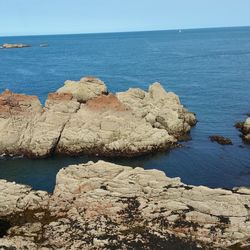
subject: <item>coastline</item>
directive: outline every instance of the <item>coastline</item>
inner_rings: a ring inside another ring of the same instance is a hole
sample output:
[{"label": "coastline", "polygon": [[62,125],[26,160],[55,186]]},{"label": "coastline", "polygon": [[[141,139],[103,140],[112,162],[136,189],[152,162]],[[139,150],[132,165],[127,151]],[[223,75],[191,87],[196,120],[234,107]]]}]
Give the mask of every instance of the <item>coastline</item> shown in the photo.
[{"label": "coastline", "polygon": [[49,1],[15,0],[1,4],[0,55],[0,250],[214,250],[250,250],[250,69],[250,1],[238,2],[228,0],[203,2],[195,0],[187,2],[161,1],[108,1],[103,4],[99,1]]},{"label": "coastline", "polygon": [[250,242],[249,236],[250,224],[249,219],[250,189],[244,188],[238,188],[231,191],[220,189],[210,189],[202,186],[196,187],[183,184],[179,178],[168,178],[161,171],[126,167],[100,161],[96,163],[91,162],[84,164],[70,166],[61,170],[58,174],[56,187],[52,195],[39,191],[32,191],[31,188],[4,181],[0,181],[1,188],[0,195],[4,209],[0,209],[0,221],[5,227],[5,231],[0,231],[4,237],[0,239],[1,245],[6,247],[27,246],[31,249],[36,249],[40,246],[44,249],[67,247],[90,249],[96,248],[100,249],[113,248],[136,248],[142,246],[147,249],[162,249],[179,247],[186,249],[224,248],[237,247],[241,249],[248,249]]}]

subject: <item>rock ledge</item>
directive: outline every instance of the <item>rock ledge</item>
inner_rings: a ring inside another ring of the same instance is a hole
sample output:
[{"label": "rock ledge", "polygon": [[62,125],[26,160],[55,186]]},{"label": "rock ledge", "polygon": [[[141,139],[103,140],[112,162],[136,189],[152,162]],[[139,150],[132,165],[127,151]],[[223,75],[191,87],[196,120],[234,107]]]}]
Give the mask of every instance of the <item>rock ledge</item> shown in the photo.
[{"label": "rock ledge", "polygon": [[189,186],[182,183],[179,178],[168,178],[162,171],[126,167],[100,161],[96,163],[90,162],[86,164],[73,165],[60,171],[57,176],[56,185],[53,195],[49,195],[45,192],[39,191],[33,191],[28,187],[0,180],[0,227],[2,221],[2,238],[0,238],[0,246],[21,249],[144,249],[227,249],[231,247],[237,249],[250,249],[250,188],[239,188],[232,191],[220,189],[212,189],[202,186]]}]

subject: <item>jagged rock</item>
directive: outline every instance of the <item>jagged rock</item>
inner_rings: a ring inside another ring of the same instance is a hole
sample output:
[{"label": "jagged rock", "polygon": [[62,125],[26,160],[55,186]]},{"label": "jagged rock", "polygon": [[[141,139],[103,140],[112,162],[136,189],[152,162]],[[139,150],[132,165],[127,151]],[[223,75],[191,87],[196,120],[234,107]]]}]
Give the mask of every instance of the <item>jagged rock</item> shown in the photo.
[{"label": "jagged rock", "polygon": [[[100,80],[92,78],[84,78],[78,83],[68,83],[59,92],[49,94],[44,108],[37,97],[17,94],[7,91],[0,95],[0,154],[15,155],[23,155],[34,158],[47,157],[54,153],[74,155],[85,154],[95,154],[107,156],[134,156],[171,148],[177,145],[180,135],[187,134],[196,121],[194,114],[186,111],[175,94],[166,92],[158,83],[151,86],[148,93],[138,89],[131,89],[127,92],[114,95],[101,94],[107,92],[106,87]],[[73,86],[70,93],[63,93],[67,86]]]},{"label": "jagged rock", "polygon": [[196,124],[196,119],[194,114],[186,110],[180,102],[178,96],[171,92],[166,92],[160,83],[153,83],[149,88],[148,93],[142,90],[137,88],[131,88],[126,92],[117,93],[118,99],[126,106],[133,110],[133,114],[138,117],[143,118],[154,127],[163,129],[167,130],[169,134],[175,137],[179,137],[189,132],[192,126]]},{"label": "jagged rock", "polygon": [[239,122],[234,126],[241,131],[242,135],[243,136],[241,136],[244,142],[246,143],[250,143],[250,118],[247,118],[245,122]]},{"label": "jagged rock", "polygon": [[212,135],[214,136],[210,136],[209,138],[211,141],[212,142],[217,142],[218,144],[225,145],[233,145],[233,144],[230,138],[226,138],[222,136],[216,135]]},{"label": "jagged rock", "polygon": [[77,99],[77,101],[81,102],[85,102],[89,100],[104,94],[107,94],[107,88],[103,81],[99,79],[91,77],[85,77],[81,79],[79,80],[81,81],[71,81],[69,80],[65,82],[63,87],[57,90],[58,93],[69,93],[73,95],[73,97]]},{"label": "jagged rock", "polygon": [[[226,249],[233,247],[240,249],[248,249],[250,245],[250,189],[244,188],[239,188],[232,191],[220,189],[212,189],[201,186],[189,186],[182,183],[179,178],[168,178],[162,171],[126,167],[100,161],[96,163],[90,162],[86,164],[74,165],[61,170],[57,176],[56,185],[53,195],[49,196],[44,192],[38,194],[26,187],[0,180],[0,195],[1,199],[0,220],[10,223],[10,228],[5,232],[3,240],[0,237],[0,246],[6,247],[10,246],[14,247],[27,245],[36,249],[184,249]],[[7,214],[5,208],[10,204]]]},{"label": "jagged rock", "polygon": [[18,48],[22,48],[31,47],[30,45],[24,44],[10,44],[6,43],[6,44],[1,45],[1,48],[6,49]]}]

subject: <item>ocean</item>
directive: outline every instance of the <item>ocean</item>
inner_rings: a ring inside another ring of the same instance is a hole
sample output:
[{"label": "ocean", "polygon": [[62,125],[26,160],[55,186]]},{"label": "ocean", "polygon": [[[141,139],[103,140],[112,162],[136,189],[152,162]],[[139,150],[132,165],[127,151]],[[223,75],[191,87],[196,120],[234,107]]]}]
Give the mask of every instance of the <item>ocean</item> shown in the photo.
[{"label": "ocean", "polygon": [[[163,171],[170,177],[181,177],[182,181],[187,184],[229,188],[240,186],[250,186],[250,146],[244,144],[239,136],[239,132],[234,127],[235,122],[245,120],[250,109],[250,27],[236,28],[199,29],[176,31],[178,30],[166,31],[119,33],[72,35],[9,37],[0,37],[0,43],[26,43],[33,46],[29,48],[4,50],[0,48],[0,93],[7,88],[15,92],[38,96],[43,104],[46,99],[47,94],[56,90],[68,79],[75,80],[88,75],[99,77],[105,82],[111,92],[124,91],[131,87],[138,87],[146,90],[151,83],[158,81],[169,91],[175,92],[180,98],[182,103],[191,111],[196,113],[198,122],[191,132],[192,140],[182,143],[183,147],[163,153],[159,153],[132,159],[105,159],[112,162],[132,166],[140,166],[146,169],[158,169]],[[51,192],[55,184],[55,177],[60,168],[72,164],[99,160],[94,157],[74,157],[54,156],[48,159],[32,160],[21,158],[0,158],[0,179],[4,179],[30,185],[35,189],[41,189]],[[209,141],[208,136],[217,134],[231,138],[233,142],[233,146],[223,146]],[[48,43],[50,47],[39,47],[43,43]]]}]

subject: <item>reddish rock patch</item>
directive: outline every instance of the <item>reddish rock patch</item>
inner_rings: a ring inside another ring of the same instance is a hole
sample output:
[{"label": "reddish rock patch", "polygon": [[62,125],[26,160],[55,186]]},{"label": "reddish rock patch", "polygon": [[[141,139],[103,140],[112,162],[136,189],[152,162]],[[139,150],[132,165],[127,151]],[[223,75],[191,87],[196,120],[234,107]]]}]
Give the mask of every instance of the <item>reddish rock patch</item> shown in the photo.
[{"label": "reddish rock patch", "polygon": [[17,102],[21,102],[21,101],[25,102],[34,101],[34,100],[37,101],[37,100],[39,101],[37,97],[38,96],[34,96],[22,94],[16,94],[11,91],[7,89],[8,90],[6,90],[1,94],[0,95],[0,101],[3,100],[7,101],[5,102],[10,102],[12,101]]},{"label": "reddish rock patch", "polygon": [[73,95],[70,93],[49,93],[48,96],[48,100],[53,101],[69,101],[73,99]]},{"label": "reddish rock patch", "polygon": [[118,99],[115,95],[110,94],[108,95],[103,95],[101,96],[88,101],[86,104],[87,107],[93,110],[98,111],[104,110],[107,109],[107,110],[109,109],[117,111],[124,111],[128,110]]},{"label": "reddish rock patch", "polygon": [[[11,90],[6,90],[1,94],[0,95],[0,114],[3,116],[10,113],[14,114],[36,112],[35,106],[36,106],[36,109],[39,105],[41,106],[39,99],[35,96],[31,96],[22,94],[16,94],[10,91]],[[33,108],[32,104],[35,104]]]}]

